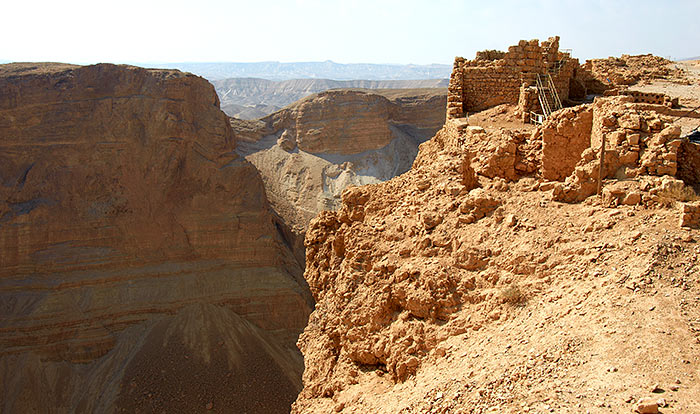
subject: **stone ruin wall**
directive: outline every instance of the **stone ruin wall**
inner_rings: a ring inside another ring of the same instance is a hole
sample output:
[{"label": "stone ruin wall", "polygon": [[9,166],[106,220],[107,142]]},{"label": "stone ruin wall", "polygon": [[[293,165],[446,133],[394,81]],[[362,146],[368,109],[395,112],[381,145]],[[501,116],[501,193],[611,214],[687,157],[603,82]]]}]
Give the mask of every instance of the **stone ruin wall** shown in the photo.
[{"label": "stone ruin wall", "polygon": [[700,168],[697,167],[700,166],[700,143],[692,142],[686,139],[682,141],[678,151],[678,169],[677,174],[680,179],[694,187],[695,191],[700,195]]},{"label": "stone ruin wall", "polygon": [[535,177],[539,182],[535,187],[541,191],[551,191],[552,200],[564,202],[580,202],[597,192],[600,148],[605,137],[605,158],[603,172],[602,200],[604,205],[656,205],[674,199],[680,202],[682,216],[681,227],[700,227],[700,202],[695,194],[700,194],[700,173],[697,167],[700,163],[700,145],[681,137],[681,128],[673,123],[682,112],[659,104],[637,103],[632,95],[599,97],[591,104],[581,105],[557,111],[541,126],[531,132],[522,132],[499,129],[488,131],[478,126],[469,126],[467,118],[448,118],[442,131],[438,134],[440,146],[458,149],[474,171],[483,177],[513,181],[523,177]]},{"label": "stone ruin wall", "polygon": [[[556,113],[530,137],[508,136],[487,136],[479,127],[469,127],[464,114],[502,104],[516,104],[524,122],[528,122],[530,110],[541,113],[535,79],[537,73],[550,73],[561,100],[580,96],[571,88],[591,74],[574,59],[558,51],[558,37],[541,43],[536,40],[522,41],[505,52],[493,51],[480,51],[472,62],[458,56],[455,60],[448,90],[447,126],[451,125],[463,142],[473,142],[466,148],[470,153],[486,155],[474,158],[471,163],[477,173],[489,177],[501,177],[509,181],[521,176],[540,175],[542,191],[552,190],[552,200],[576,203],[596,193],[600,147],[605,136],[604,179],[614,179],[603,187],[604,204],[656,204],[674,193],[682,203],[681,226],[700,227],[700,201],[686,194],[685,186],[700,190],[700,173],[696,170],[700,157],[700,145],[681,137],[681,130],[673,121],[679,117],[700,117],[676,109],[678,102],[663,94],[624,90],[609,90],[592,104],[565,109]],[[517,163],[530,167],[524,169],[515,167]]]},{"label": "stone ruin wall", "polygon": [[669,107],[674,107],[678,106],[678,98],[672,98],[665,94],[661,93],[645,92],[630,90],[619,91],[621,95],[629,96],[633,97],[634,103],[645,103],[657,105],[663,105]]},{"label": "stone ruin wall", "polygon": [[521,104],[523,113],[533,110],[541,113],[535,90],[534,99],[531,92],[523,99],[521,92],[529,86],[535,85],[536,74],[543,74],[549,71],[561,100],[568,99],[570,78],[574,77],[578,61],[559,51],[559,37],[554,37],[540,43],[536,38],[530,41],[522,40],[517,45],[511,46],[507,52],[503,52],[490,50],[479,52],[474,60],[468,61],[461,57],[455,59],[448,89],[447,118],[462,118],[466,112],[479,111],[501,104]]},{"label": "stone ruin wall", "polygon": [[562,103],[572,97],[579,100],[589,93],[609,96],[624,95],[632,97],[634,103],[661,105],[671,108],[677,107],[678,101],[664,94],[620,89],[611,85],[599,84],[591,72],[591,62],[582,65],[568,53],[559,51],[559,36],[540,42],[536,39],[520,41],[517,45],[510,46],[507,52],[492,50],[478,51],[474,60],[468,60],[456,56],[448,88],[447,111],[447,119],[464,117],[468,112],[477,112],[501,104],[517,104],[517,112],[525,123],[530,121],[530,112],[542,114],[536,86],[536,74],[550,73]]}]

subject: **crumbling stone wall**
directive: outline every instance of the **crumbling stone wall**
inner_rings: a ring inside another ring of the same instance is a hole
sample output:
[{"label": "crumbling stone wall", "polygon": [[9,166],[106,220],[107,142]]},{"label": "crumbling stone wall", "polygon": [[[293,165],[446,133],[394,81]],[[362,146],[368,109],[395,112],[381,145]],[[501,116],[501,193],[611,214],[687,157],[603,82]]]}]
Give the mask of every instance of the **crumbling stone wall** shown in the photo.
[{"label": "crumbling stone wall", "polygon": [[697,167],[700,166],[700,143],[696,143],[692,142],[685,138],[681,143],[678,154],[678,167],[677,176],[687,184],[691,186],[700,194],[700,168]]},{"label": "crumbling stone wall", "polygon": [[572,173],[581,158],[581,153],[591,146],[591,135],[593,120],[593,110],[591,105],[583,105],[571,108],[567,108],[552,115],[540,129],[542,138],[542,151],[541,174],[545,180],[562,181]]},{"label": "crumbling stone wall", "polygon": [[639,91],[625,90],[620,92],[622,95],[631,96],[634,100],[635,103],[646,103],[658,105],[664,105],[668,107],[678,106],[678,98],[672,99],[668,95],[661,93],[643,92]]},{"label": "crumbling stone wall", "polygon": [[564,100],[568,98],[570,80],[578,66],[578,61],[559,51],[559,37],[553,37],[540,43],[537,39],[528,41],[522,40],[516,45],[510,47],[507,52],[489,51],[479,52],[474,60],[468,61],[461,57],[456,57],[448,91],[448,99],[447,118],[463,117],[466,112],[482,110],[500,104],[518,104],[522,86],[532,86],[537,74],[550,73],[560,98]]},{"label": "crumbling stone wall", "polygon": [[700,228],[700,202],[694,202],[690,203],[686,203],[681,205],[681,215],[679,225],[681,227]]},{"label": "crumbling stone wall", "polygon": [[[642,176],[676,176],[678,171],[679,148],[683,141],[680,137],[680,128],[672,124],[671,120],[655,111],[646,109],[647,104],[635,104],[632,96],[614,96],[616,97],[597,98],[592,105],[593,110],[590,146],[581,153],[581,158],[574,170],[566,179],[564,184],[555,186],[553,195],[555,200],[568,202],[579,201],[595,194],[597,187],[600,148],[605,139],[605,159],[603,169],[603,178],[627,179]],[[541,127],[545,129],[552,128],[549,123]],[[547,164],[543,159],[543,169]]]},{"label": "crumbling stone wall", "polygon": [[678,149],[681,143],[680,139],[680,127],[672,126],[669,119],[659,115],[656,111],[637,108],[633,97],[627,96],[620,96],[603,99],[596,99],[594,106],[594,112],[593,129],[591,137],[591,148],[600,148],[604,134],[606,139],[606,149],[615,149],[618,153],[621,164],[627,166],[629,170],[617,174],[632,177],[643,174],[654,175],[668,175],[675,176],[677,171]]},{"label": "crumbling stone wall", "polygon": [[523,123],[530,123],[530,118],[531,112],[538,114],[542,113],[538,98],[538,92],[536,86],[530,86],[525,83],[521,85],[517,107],[516,115],[520,117]]}]

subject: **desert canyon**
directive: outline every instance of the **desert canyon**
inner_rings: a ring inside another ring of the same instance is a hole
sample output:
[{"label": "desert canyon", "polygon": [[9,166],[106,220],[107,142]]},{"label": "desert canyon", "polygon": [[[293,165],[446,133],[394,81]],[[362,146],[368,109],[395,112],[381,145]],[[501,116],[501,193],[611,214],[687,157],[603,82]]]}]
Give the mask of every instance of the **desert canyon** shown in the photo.
[{"label": "desert canyon", "polygon": [[[485,50],[472,59],[456,57],[449,82],[365,83],[213,81],[181,71],[108,64],[11,63],[0,66],[0,412],[39,412],[402,413],[502,413],[585,412],[700,413],[700,142],[693,133],[700,124],[700,65],[697,61],[673,62],[649,54],[580,62],[554,38],[521,41],[505,51]],[[244,120],[222,112],[222,101],[237,115],[251,92],[275,100],[286,87],[289,99],[251,108]],[[235,92],[238,84],[254,91]]]}]

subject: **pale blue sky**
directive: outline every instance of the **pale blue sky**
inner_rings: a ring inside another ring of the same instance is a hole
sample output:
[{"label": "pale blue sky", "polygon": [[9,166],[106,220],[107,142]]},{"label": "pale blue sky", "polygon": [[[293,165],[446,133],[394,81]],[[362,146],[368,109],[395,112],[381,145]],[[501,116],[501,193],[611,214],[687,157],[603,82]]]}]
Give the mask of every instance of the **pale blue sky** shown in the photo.
[{"label": "pale blue sky", "polygon": [[455,0],[291,0],[287,1],[159,0],[50,0],[4,2],[0,30],[0,60],[21,61],[56,61],[76,63],[114,62],[248,62],[274,60],[287,62],[331,60],[342,63],[452,63],[454,56],[472,58],[477,50],[506,48],[520,39],[544,38],[560,34],[562,48],[570,48],[579,59],[646,53],[682,58],[700,55],[700,0],[530,0],[526,1],[504,0],[461,1]]}]

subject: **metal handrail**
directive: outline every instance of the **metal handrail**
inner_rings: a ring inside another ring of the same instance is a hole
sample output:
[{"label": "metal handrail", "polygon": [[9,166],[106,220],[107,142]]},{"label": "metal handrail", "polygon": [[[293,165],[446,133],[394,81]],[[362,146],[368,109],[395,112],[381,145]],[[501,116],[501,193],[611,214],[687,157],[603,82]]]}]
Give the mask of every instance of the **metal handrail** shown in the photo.
[{"label": "metal handrail", "polygon": [[530,111],[530,123],[532,124],[536,124],[540,125],[543,123],[544,115],[535,113],[536,112]]},{"label": "metal handrail", "polygon": [[[549,72],[544,74],[537,74],[538,99],[542,108],[544,114],[544,118],[547,119],[551,114],[553,112],[563,107],[557,93],[556,87]],[[551,103],[548,94],[551,96],[552,101]]]},{"label": "metal handrail", "polygon": [[561,109],[563,106],[558,95],[558,93],[555,86],[551,76],[547,76],[549,82],[550,90],[554,99],[555,111]]},{"label": "metal handrail", "polygon": [[545,120],[551,112],[544,85],[542,81],[542,75],[537,73],[537,79],[538,99],[542,108],[544,114]]}]

